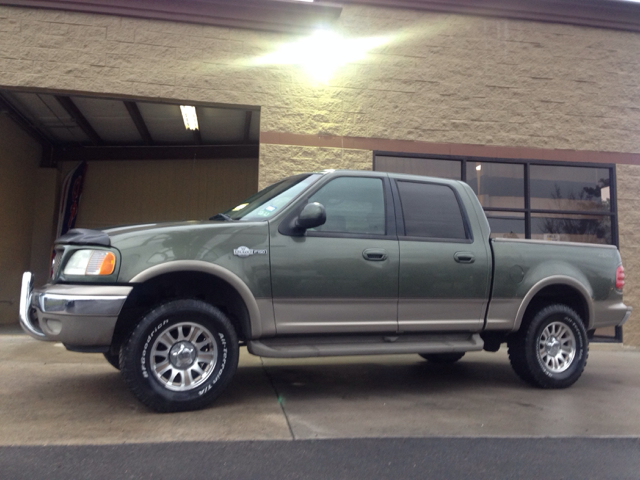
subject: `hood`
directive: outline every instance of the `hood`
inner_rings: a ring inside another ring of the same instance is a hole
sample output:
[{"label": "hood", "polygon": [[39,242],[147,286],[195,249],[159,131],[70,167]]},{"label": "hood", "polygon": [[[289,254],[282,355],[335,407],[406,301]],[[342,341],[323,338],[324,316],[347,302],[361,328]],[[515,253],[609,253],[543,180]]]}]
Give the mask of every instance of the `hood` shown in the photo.
[{"label": "hood", "polygon": [[128,281],[140,272],[159,264],[183,260],[193,260],[226,265],[238,263],[233,251],[243,248],[264,250],[268,249],[268,222],[218,221],[191,221],[187,222],[161,223],[118,227],[104,230],[104,234],[108,235],[111,246],[119,251],[122,257],[119,281]]}]

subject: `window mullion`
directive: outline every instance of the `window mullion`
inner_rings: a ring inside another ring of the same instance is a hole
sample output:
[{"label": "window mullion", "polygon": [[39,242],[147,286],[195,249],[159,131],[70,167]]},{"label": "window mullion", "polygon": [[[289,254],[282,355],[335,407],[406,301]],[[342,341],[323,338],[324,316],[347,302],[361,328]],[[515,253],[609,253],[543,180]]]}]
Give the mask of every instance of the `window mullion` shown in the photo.
[{"label": "window mullion", "polygon": [[525,162],[524,167],[524,195],[525,217],[525,236],[526,240],[531,238],[531,227],[530,186],[530,169],[529,171],[530,164]]}]

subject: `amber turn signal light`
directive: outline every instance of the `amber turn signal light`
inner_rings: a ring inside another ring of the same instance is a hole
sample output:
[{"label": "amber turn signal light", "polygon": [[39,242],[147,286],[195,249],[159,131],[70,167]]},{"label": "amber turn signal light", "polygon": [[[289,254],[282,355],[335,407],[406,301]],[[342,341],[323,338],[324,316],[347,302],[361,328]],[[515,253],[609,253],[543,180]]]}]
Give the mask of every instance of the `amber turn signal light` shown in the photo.
[{"label": "amber turn signal light", "polygon": [[114,253],[103,251],[94,251],[90,259],[86,269],[86,275],[109,275],[114,272],[116,259]]}]

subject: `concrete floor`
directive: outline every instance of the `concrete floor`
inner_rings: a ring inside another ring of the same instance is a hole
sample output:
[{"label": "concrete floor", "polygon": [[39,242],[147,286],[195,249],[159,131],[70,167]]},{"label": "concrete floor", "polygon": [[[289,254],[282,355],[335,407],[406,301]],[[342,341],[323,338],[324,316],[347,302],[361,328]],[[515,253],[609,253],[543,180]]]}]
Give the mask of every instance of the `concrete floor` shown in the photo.
[{"label": "concrete floor", "polygon": [[242,349],[239,369],[228,390],[209,408],[203,411],[161,415],[153,413],[136,401],[126,388],[119,374],[99,355],[67,352],[60,344],[38,342],[23,334],[0,335],[0,445],[64,445],[227,440],[279,440],[324,438],[457,436],[478,437],[563,437],[640,436],[640,349],[629,349],[619,346],[593,345],[585,374],[574,386],[565,390],[547,391],[531,388],[520,381],[511,370],[506,352],[469,354],[453,366],[431,365],[416,355],[285,360],[263,359],[252,356]]}]

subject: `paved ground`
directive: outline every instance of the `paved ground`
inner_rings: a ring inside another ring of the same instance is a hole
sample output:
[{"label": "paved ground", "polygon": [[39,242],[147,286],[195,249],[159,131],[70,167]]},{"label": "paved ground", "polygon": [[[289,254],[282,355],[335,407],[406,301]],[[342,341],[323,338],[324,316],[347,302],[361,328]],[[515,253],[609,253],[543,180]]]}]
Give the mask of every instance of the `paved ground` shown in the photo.
[{"label": "paved ground", "polygon": [[[39,342],[22,335],[0,335],[0,446],[0,467],[6,472],[46,472],[47,462],[35,458],[68,459],[57,463],[58,478],[64,478],[70,465],[93,467],[94,478],[121,477],[127,472],[139,478],[141,465],[134,459],[157,458],[156,464],[170,463],[152,477],[163,478],[174,468],[185,463],[191,454],[208,449],[215,454],[199,465],[218,469],[223,463],[243,459],[226,478],[346,478],[340,468],[361,473],[347,478],[370,478],[369,469],[375,467],[382,478],[414,478],[411,465],[431,471],[473,472],[476,478],[492,478],[500,466],[503,477],[516,476],[518,465],[536,468],[553,459],[556,467],[545,474],[553,478],[570,478],[580,470],[588,478],[604,478],[597,472],[617,466],[610,478],[640,478],[640,350],[611,346],[593,346],[584,376],[570,389],[555,391],[534,390],[521,382],[512,372],[505,352],[469,354],[454,366],[433,366],[415,355],[294,360],[259,359],[242,351],[239,370],[231,385],[213,406],[200,412],[160,415],[147,410],[130,395],[116,370],[99,355],[67,352],[61,345]],[[335,459],[324,466],[334,473],[324,476],[313,469],[329,458]],[[189,456],[165,457],[162,452],[182,452],[187,449]],[[99,449],[90,454],[96,461],[86,465],[87,448]],[[395,460],[405,459],[395,469],[386,467]],[[106,468],[104,463],[117,458],[125,459]],[[271,458],[275,469],[259,463]],[[566,450],[574,451],[579,457],[566,458]],[[308,462],[297,461],[307,455],[314,457]],[[292,468],[285,476],[283,464]],[[475,471],[483,457],[482,471]],[[396,453],[380,456],[381,451]]]},{"label": "paved ground", "polygon": [[640,476],[640,439],[546,439],[454,438],[355,439],[283,441],[174,443],[95,446],[7,447],[0,449],[0,464],[2,468],[2,478],[30,480],[44,478],[48,480],[149,478],[160,479],[280,480],[293,479],[349,480],[468,479],[478,480],[511,479],[523,480],[560,479],[621,479],[638,480]]}]

